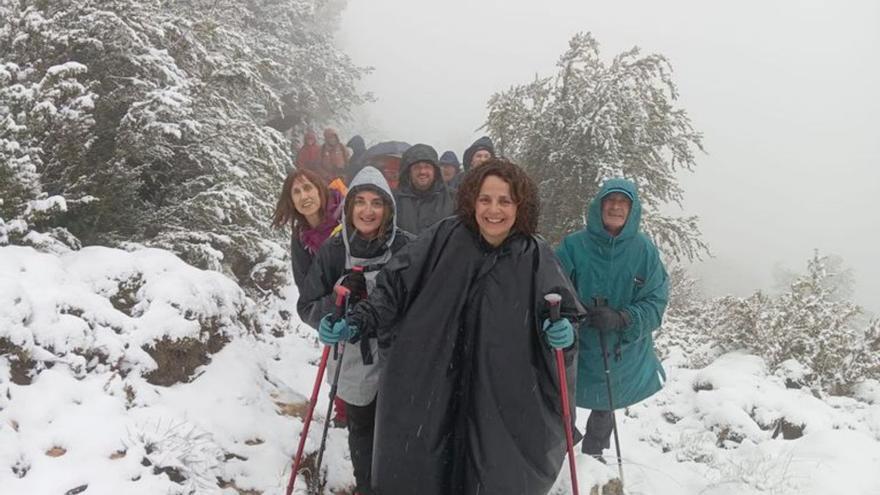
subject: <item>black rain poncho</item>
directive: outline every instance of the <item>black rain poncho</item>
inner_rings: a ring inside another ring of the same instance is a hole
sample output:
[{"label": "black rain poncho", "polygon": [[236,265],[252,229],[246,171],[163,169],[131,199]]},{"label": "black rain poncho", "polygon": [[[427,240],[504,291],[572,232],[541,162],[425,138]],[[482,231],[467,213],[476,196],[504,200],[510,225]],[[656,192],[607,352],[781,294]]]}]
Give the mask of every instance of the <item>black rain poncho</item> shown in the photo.
[{"label": "black rain poncho", "polygon": [[[375,291],[352,311],[351,322],[368,332],[376,329],[386,357],[378,398],[373,471],[373,485],[381,495],[546,494],[557,477],[566,449],[554,352],[545,343],[540,326],[547,313],[542,296],[551,291],[563,295],[562,315],[575,321],[584,314],[571,285],[545,241],[515,233],[495,249],[453,216],[438,223],[396,255],[379,275]],[[575,345],[565,351],[569,395],[575,391]]]}]

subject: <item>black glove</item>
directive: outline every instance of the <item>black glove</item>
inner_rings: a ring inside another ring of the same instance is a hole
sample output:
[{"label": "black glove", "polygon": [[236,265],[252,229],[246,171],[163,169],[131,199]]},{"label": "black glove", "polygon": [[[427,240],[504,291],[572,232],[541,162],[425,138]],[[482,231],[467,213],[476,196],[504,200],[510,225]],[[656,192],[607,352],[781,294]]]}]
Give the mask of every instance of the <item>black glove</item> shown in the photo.
[{"label": "black glove", "polygon": [[613,331],[622,330],[629,325],[629,316],[624,312],[615,310],[607,306],[596,306],[588,309],[589,326],[600,331]]},{"label": "black glove", "polygon": [[349,301],[349,307],[353,307],[357,302],[367,297],[367,282],[363,272],[355,271],[345,276],[340,285],[350,290]]}]

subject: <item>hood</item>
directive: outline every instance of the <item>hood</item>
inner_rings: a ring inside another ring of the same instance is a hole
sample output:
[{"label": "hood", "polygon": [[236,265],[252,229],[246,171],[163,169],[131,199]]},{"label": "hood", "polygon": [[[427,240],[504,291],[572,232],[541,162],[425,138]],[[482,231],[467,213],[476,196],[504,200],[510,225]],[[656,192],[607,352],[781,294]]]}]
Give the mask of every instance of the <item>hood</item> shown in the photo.
[{"label": "hood", "polygon": [[464,151],[462,163],[465,171],[470,170],[472,157],[476,152],[483,149],[488,150],[494,159],[496,156],[494,145],[490,137],[486,136],[483,136],[478,139],[469,147]]},{"label": "hood", "polygon": [[[385,196],[392,206],[392,217],[390,233],[386,242],[386,246],[390,247],[394,240],[397,229],[397,220],[396,203],[390,187],[383,174],[377,168],[370,166],[366,166],[357,173],[349,185],[348,192],[345,197],[346,202],[352,199],[357,192],[366,188],[377,190]],[[355,233],[349,233],[343,204],[343,210],[341,221],[343,232],[343,240],[345,244],[347,256],[350,252],[350,238]]]},{"label": "hood", "polygon": [[453,165],[457,170],[461,170],[461,164],[458,159],[456,154],[450,150],[444,152],[441,156],[439,160],[439,165]]},{"label": "hood", "polygon": [[[316,145],[318,144],[317,135],[314,131],[310,130],[309,130],[305,132],[304,137],[303,144],[306,145]],[[311,144],[310,142],[311,139]]]},{"label": "hood", "polygon": [[435,177],[434,184],[432,189],[436,189],[438,185],[443,185],[442,174],[438,164],[438,156],[436,150],[432,147],[426,144],[415,144],[405,151],[402,155],[399,176],[399,189],[404,190],[411,191],[412,189],[410,182],[410,169],[413,164],[424,161],[433,164],[435,171]]},{"label": "hood", "polygon": [[351,148],[354,155],[358,155],[364,153],[366,150],[364,139],[359,135],[354,135],[346,144],[347,147]]},{"label": "hood", "polygon": [[324,139],[325,141],[325,145],[328,138],[333,137],[335,138],[337,142],[339,142],[339,138],[338,134],[336,130],[332,128],[325,128],[323,132]]},{"label": "hood", "polygon": [[587,211],[587,229],[591,234],[608,239],[612,238],[603,227],[601,208],[602,199],[614,192],[620,192],[626,195],[631,199],[632,203],[628,218],[620,234],[615,239],[623,239],[634,237],[639,231],[641,216],[641,205],[635,184],[627,179],[616,178],[605,181],[599,192],[589,204]]}]

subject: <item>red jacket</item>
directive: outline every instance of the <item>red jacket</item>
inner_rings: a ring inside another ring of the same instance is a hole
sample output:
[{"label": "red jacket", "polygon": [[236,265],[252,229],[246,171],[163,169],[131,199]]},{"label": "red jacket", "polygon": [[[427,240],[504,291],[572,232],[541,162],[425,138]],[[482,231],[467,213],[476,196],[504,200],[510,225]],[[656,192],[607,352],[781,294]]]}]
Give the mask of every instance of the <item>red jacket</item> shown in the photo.
[{"label": "red jacket", "polygon": [[324,130],[324,143],[321,149],[321,166],[326,176],[330,179],[344,175],[346,165],[347,166],[349,157],[348,150],[340,141],[338,135],[335,130],[328,128]]},{"label": "red jacket", "polygon": [[320,173],[322,163],[321,154],[321,147],[318,143],[316,134],[312,131],[306,131],[304,138],[304,143],[298,152],[296,162],[297,167],[301,167],[307,169]]}]

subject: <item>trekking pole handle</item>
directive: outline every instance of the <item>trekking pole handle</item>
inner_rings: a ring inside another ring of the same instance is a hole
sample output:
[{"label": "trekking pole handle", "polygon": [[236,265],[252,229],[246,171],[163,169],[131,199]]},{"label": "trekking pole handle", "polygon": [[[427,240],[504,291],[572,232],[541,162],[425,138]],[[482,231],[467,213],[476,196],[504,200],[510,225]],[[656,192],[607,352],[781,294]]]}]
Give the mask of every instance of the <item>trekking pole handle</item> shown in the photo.
[{"label": "trekking pole handle", "polygon": [[[333,319],[334,323],[342,319],[345,315],[346,305],[346,301],[350,293],[349,289],[340,285],[335,285],[334,290],[336,295],[335,306],[335,310]],[[338,361],[338,344],[334,344],[333,349],[333,359]]]},{"label": "trekking pole handle", "polygon": [[561,304],[562,298],[560,294],[554,293],[549,293],[544,296],[544,299],[548,306],[550,313],[550,319],[552,323],[561,319]]},{"label": "trekking pole handle", "polygon": [[334,293],[336,294],[334,319],[337,321],[344,316],[345,306],[345,301],[350,293],[349,289],[341,285],[336,285],[334,288]]}]

